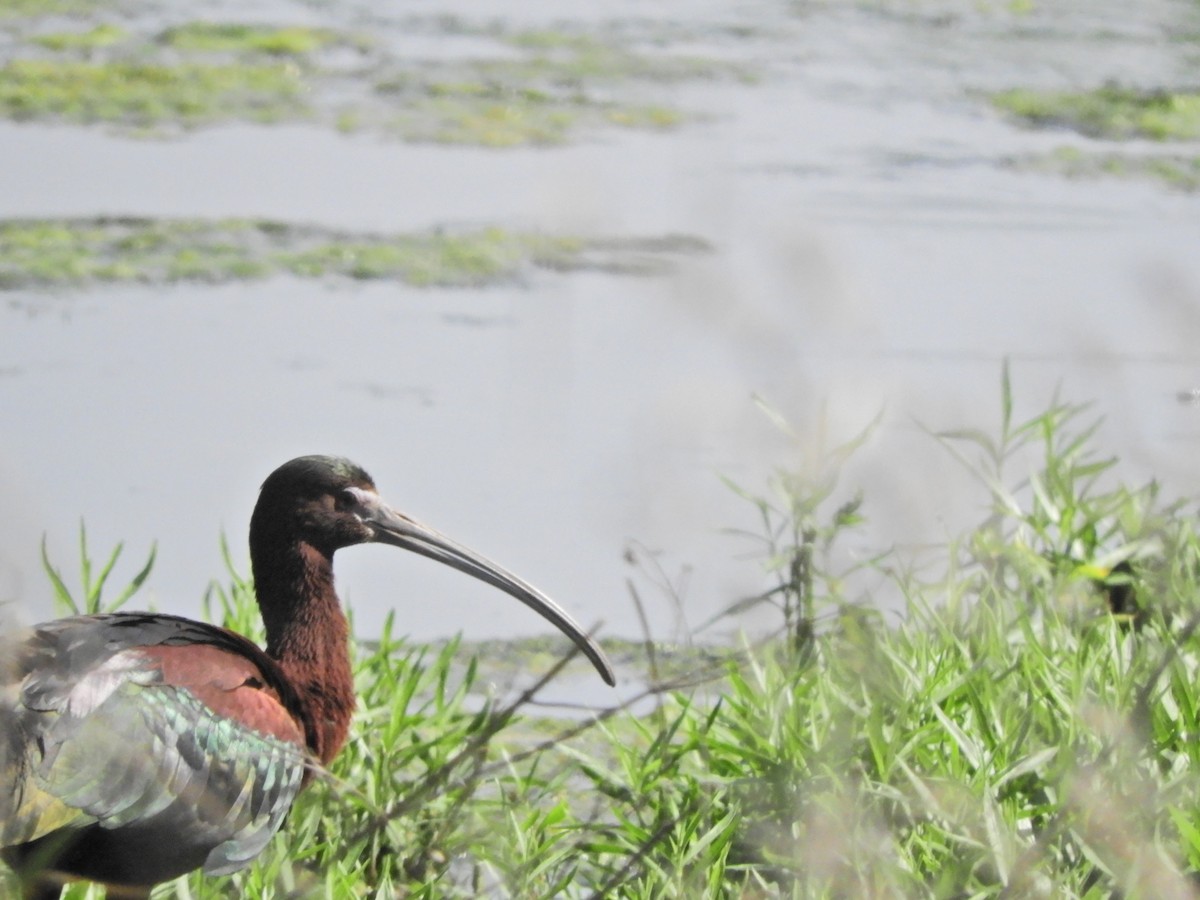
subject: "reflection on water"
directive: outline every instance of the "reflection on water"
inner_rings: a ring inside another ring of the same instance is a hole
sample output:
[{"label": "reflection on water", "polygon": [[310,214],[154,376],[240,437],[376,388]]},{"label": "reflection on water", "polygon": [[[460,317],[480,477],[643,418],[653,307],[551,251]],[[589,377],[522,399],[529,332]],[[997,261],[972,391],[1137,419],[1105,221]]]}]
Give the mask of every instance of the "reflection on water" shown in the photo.
[{"label": "reflection on water", "polygon": [[[657,12],[724,27],[711,40],[767,73],[761,84],[680,87],[679,100],[714,117],[671,135],[605,135],[579,147],[501,152],[415,146],[299,128],[219,128],[169,143],[137,142],[67,128],[0,125],[0,215],[257,216],[359,229],[401,230],[464,222],[614,234],[695,233],[718,248],[710,257],[685,260],[674,275],[637,279],[590,273],[540,275],[527,288],[422,291],[390,285],[294,282],[0,296],[0,407],[8,424],[0,456],[0,594],[43,616],[49,593],[36,562],[40,535],[68,569],[80,516],[96,549],[126,539],[128,574],[156,538],[160,553],[150,595],[161,609],[194,613],[207,579],[220,573],[219,529],[240,549],[259,480],[282,460],[303,452],[340,452],[364,464],[394,502],[541,585],[586,623],[603,618],[614,633],[637,634],[621,553],[631,539],[659,552],[666,573],[690,570],[683,612],[692,623],[762,583],[747,544],[722,532],[756,522],[717,474],[757,489],[773,465],[794,465],[823,433],[832,445],[883,416],[843,483],[865,488],[868,525],[851,552],[940,540],[975,519],[987,497],[920,428],[995,427],[1001,359],[1011,358],[1020,414],[1035,414],[1058,388],[1067,399],[1094,400],[1104,449],[1121,454],[1126,479],[1160,476],[1169,496],[1197,491],[1198,410],[1175,399],[1200,381],[1200,200],[1147,183],[1061,180],[1007,170],[1004,159],[1085,139],[1023,131],[984,110],[971,89],[1169,79],[1181,72],[1185,50],[1154,37],[1196,24],[1195,4],[1162,1],[1130,13],[1117,3],[1040,4],[1032,18],[937,11],[906,17],[834,2],[738,9],[681,3]],[[543,627],[484,588],[422,561],[358,547],[339,556],[339,578],[363,634],[374,631],[389,605],[403,607],[402,626],[419,639],[464,629],[469,638],[526,633]],[[758,392],[793,420],[797,440],[776,433],[750,400]],[[658,637],[678,626],[673,605],[643,589]],[[522,6],[521,19],[559,14]],[[519,14],[498,0],[494,15]]]}]

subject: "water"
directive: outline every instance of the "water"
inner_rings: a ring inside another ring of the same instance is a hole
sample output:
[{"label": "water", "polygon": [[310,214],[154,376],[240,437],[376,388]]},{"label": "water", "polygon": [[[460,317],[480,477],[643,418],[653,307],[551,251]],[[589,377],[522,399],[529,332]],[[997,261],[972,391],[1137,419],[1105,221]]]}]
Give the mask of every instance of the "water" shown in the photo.
[{"label": "water", "polygon": [[[667,135],[596,133],[567,148],[496,151],[411,145],[302,127],[216,127],[170,142],[136,141],[66,126],[0,125],[0,215],[259,216],[368,231],[473,223],[604,234],[696,233],[717,249],[660,279],[544,274],[527,286],[430,292],[391,285],[299,282],[8,294],[0,299],[0,407],[8,424],[0,456],[0,591],[33,618],[48,614],[48,588],[37,567],[40,538],[68,571],[81,517],[96,549],[127,541],[124,577],[156,539],[160,558],[145,598],[165,610],[194,613],[208,579],[221,575],[217,537],[224,528],[239,560],[257,485],[274,465],[301,452],[339,452],[365,464],[389,500],[539,584],[582,619],[619,634],[639,634],[625,579],[639,583],[656,637],[668,638],[764,583],[746,543],[723,530],[754,525],[754,511],[721,483],[722,474],[757,490],[771,469],[848,438],[882,417],[843,481],[844,495],[864,487],[870,524],[848,548],[859,556],[893,544],[906,553],[957,532],[977,518],[987,496],[920,428],[996,427],[1001,360],[1011,359],[1020,415],[1042,410],[1055,389],[1107,418],[1098,442],[1121,457],[1125,480],[1159,476],[1171,496],[1196,493],[1200,412],[1174,397],[1200,381],[1200,199],[1145,182],[1063,180],[1013,169],[1005,161],[1063,145],[1102,146],[1078,135],[1024,131],[990,112],[972,92],[1012,86],[1091,87],[1111,78],[1149,86],[1186,80],[1194,55],[1175,35],[1196,33],[1200,12],[1190,2],[1045,4],[1030,17],[947,4],[695,4],[665,0],[578,10],[587,27],[668,31],[763,73],[759,84],[702,83],[665,89],[707,119]],[[366,636],[393,605],[418,640],[463,630],[469,639],[537,632],[541,623],[502,596],[424,561],[368,546],[339,555],[339,581]],[[424,5],[274,4],[246,6],[249,18],[340,23],[437,44]],[[484,9],[460,3],[463,19],[546,25],[562,10],[497,0]],[[682,611],[622,557],[630,541],[650,550],[682,595]],[[778,434],[751,401],[759,393],[791,419],[796,436]],[[762,613],[736,624],[762,628],[772,620]],[[214,3],[213,15],[243,16]]]}]

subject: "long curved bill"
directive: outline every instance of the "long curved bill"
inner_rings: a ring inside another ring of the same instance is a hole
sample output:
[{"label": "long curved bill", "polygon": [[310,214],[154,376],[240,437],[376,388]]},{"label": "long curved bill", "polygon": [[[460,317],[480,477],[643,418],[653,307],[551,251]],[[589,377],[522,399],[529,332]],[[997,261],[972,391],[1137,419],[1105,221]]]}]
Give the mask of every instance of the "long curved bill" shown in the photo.
[{"label": "long curved bill", "polygon": [[372,528],[375,542],[390,544],[435,560],[491,585],[521,601],[551,623],[570,639],[590,661],[607,684],[615,686],[615,676],[610,663],[598,644],[589,637],[568,613],[538,589],[479,554],[432,529],[389,507],[373,491],[351,488],[359,503],[357,512],[363,522]]}]

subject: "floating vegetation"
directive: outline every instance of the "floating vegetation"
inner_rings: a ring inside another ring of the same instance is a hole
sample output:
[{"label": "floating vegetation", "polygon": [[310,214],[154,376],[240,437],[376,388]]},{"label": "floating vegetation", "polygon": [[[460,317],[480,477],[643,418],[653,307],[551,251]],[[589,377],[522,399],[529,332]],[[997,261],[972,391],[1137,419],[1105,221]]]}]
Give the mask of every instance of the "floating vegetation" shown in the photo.
[{"label": "floating vegetation", "polygon": [[484,65],[484,71],[503,80],[528,81],[548,80],[560,83],[578,83],[633,80],[652,82],[675,82],[695,80],[731,78],[749,82],[755,77],[742,66],[698,56],[679,54],[660,48],[655,53],[638,53],[614,39],[601,39],[590,34],[568,31],[536,30],[519,32],[503,39],[506,44],[524,52],[522,59],[499,61]]},{"label": "floating vegetation", "polygon": [[180,50],[201,53],[267,54],[274,56],[300,56],[312,53],[342,40],[339,34],[329,29],[294,26],[279,28],[269,26],[198,21],[167,30],[159,37],[162,43]]},{"label": "floating vegetation", "polygon": [[[638,94],[637,86],[721,78],[750,82],[753,76],[743,67],[703,58],[662,52],[640,54],[618,43],[575,32],[528,31],[500,37],[501,42],[522,52],[518,59],[475,60],[464,63],[446,63],[431,67],[420,78],[405,69],[376,83],[376,91],[404,110],[393,121],[393,128],[408,140],[474,144],[497,147],[562,143],[579,130],[607,126],[649,130],[672,129],[691,117],[675,107],[653,100],[641,101],[625,94]],[[619,97],[613,93],[619,86],[623,92]]]},{"label": "floating vegetation", "polygon": [[520,279],[536,268],[564,271],[594,269],[623,274],[652,275],[669,270],[671,257],[708,251],[707,243],[690,236],[604,239],[513,232],[494,227],[463,231],[436,230],[390,235],[357,234],[263,220],[170,220],[142,218],[94,218],[90,219],[15,219],[0,222],[0,289],[85,286],[98,283],[164,284],[182,281],[216,283],[284,275],[306,278],[386,279],[418,286],[443,287],[477,286]]},{"label": "floating vegetation", "polygon": [[0,4],[0,20],[37,17],[51,15],[60,15],[70,13],[86,13],[104,5],[104,0],[3,0]]},{"label": "floating vegetation", "polygon": [[694,117],[654,94],[660,85],[710,79],[752,80],[752,74],[741,65],[682,53],[667,39],[657,39],[644,51],[624,35],[549,30],[508,32],[495,28],[474,32],[484,49],[475,59],[400,59],[387,53],[386,43],[334,28],[196,21],[156,30],[138,29],[127,20],[121,26],[80,16],[81,29],[19,35],[0,49],[0,118],[106,124],[142,136],[167,136],[174,130],[231,121],[311,121],[347,132],[370,130],[414,141],[501,147],[563,143],[581,132],[611,127],[663,131]]},{"label": "floating vegetation", "polygon": [[1191,191],[1200,190],[1200,157],[1179,155],[1139,155],[1116,153],[1092,153],[1073,147],[1062,147],[1049,154],[1013,160],[1011,165],[1028,170],[1048,172],[1074,178],[1115,177],[1156,181],[1178,190]]},{"label": "floating vegetation", "polygon": [[168,65],[128,62],[95,63],[72,61],[16,60],[0,68],[0,115],[19,120],[54,118],[77,122],[107,122],[139,127],[156,126],[168,123],[189,126],[225,119],[244,119],[269,123],[310,114],[296,71],[284,64],[256,65]]},{"label": "floating vegetation", "polygon": [[392,128],[407,140],[500,147],[563,143],[582,127],[604,124],[643,129],[666,129],[680,124],[685,117],[679,111],[662,106],[633,106],[593,102],[582,98],[555,98],[536,91],[507,92],[501,86],[436,84],[429,86],[429,94],[404,105],[406,111],[393,120]]},{"label": "floating vegetation", "polygon": [[109,24],[103,24],[84,32],[69,31],[40,34],[33,38],[34,43],[53,51],[88,51],[108,47],[126,40],[130,37],[127,31],[117,26]]},{"label": "floating vegetation", "polygon": [[[1033,125],[1072,129],[1090,137],[1109,140],[1146,139],[1162,142],[1200,139],[1200,91],[1141,90],[1109,84],[1097,90],[1081,92],[1047,92],[1017,89],[992,95],[991,100],[999,108]],[[1200,157],[1183,154],[1133,153],[1116,151],[1096,152],[1067,146],[1050,153],[1010,161],[1013,166],[1079,178],[1112,177],[1154,180],[1176,189],[1191,191],[1200,190]]]},{"label": "floating vegetation", "polygon": [[1092,137],[1123,139],[1140,137],[1161,141],[1194,139],[1200,137],[1200,91],[1140,90],[1111,84],[1094,91],[1077,92],[1016,89],[992,95],[992,101],[997,107],[1034,125],[1070,128]]}]

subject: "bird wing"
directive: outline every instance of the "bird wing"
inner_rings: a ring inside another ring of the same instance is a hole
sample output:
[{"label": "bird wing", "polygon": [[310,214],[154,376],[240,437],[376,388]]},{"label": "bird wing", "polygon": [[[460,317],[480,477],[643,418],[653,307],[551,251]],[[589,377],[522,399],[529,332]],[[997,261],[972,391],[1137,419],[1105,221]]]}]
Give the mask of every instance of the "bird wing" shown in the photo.
[{"label": "bird wing", "polygon": [[217,875],[236,870],[258,854],[278,828],[301,785],[307,761],[305,730],[287,686],[260,648],[232,632],[177,617],[134,613],[73,617],[35,627],[10,647],[0,702],[0,847],[31,841],[61,829],[98,825],[116,835],[130,835],[129,847],[142,848],[149,835],[169,836],[169,852]]}]

